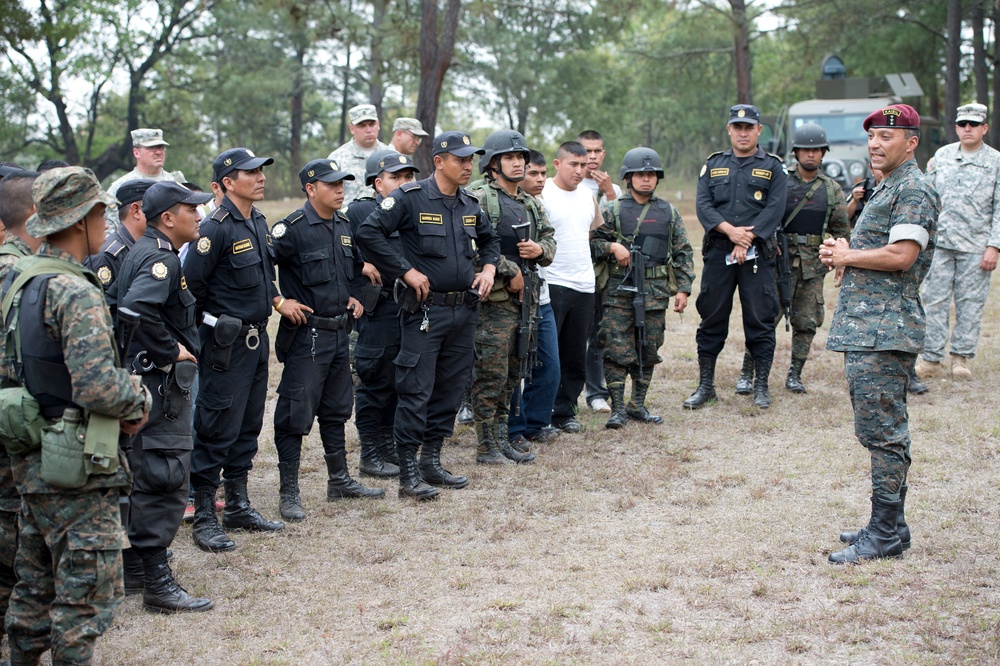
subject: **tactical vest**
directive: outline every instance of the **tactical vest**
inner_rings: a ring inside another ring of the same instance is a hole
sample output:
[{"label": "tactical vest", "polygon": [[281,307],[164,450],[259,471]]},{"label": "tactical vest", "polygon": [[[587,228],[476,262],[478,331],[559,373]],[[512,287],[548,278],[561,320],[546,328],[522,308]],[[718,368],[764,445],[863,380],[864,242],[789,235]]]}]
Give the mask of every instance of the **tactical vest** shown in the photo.
[{"label": "tactical vest", "polygon": [[815,193],[821,181],[825,186],[827,197],[827,203],[821,229],[818,235],[825,234],[830,220],[837,203],[839,186],[831,179],[822,175],[817,175],[817,178],[813,185],[806,191],[806,194],[797,207],[788,213],[786,218],[782,221],[782,229],[787,229],[789,224],[793,221]]},{"label": "tactical vest", "polygon": [[[656,223],[644,225],[641,219],[637,220],[636,228],[631,235],[625,235],[622,228],[620,214],[621,201],[619,197],[610,203],[610,208],[613,216],[615,231],[619,243],[629,248],[636,243],[648,260],[646,271],[647,280],[667,276],[671,294],[675,294],[677,289],[676,277],[672,263],[672,234],[671,225],[675,223],[675,210],[667,201],[660,199],[643,206],[643,211],[654,205],[660,211],[666,211],[666,220],[657,219]],[[609,275],[623,275],[627,269],[623,269],[615,263],[603,262],[608,268]],[[645,217],[645,213],[640,213],[641,218]]]},{"label": "tactical vest", "polygon": [[[486,214],[492,226],[500,238],[501,254],[512,261],[520,262],[519,253],[517,247],[518,240],[516,234],[510,226],[503,224],[503,218],[498,190],[485,181],[477,181],[477,188],[485,193],[486,203]],[[537,232],[537,222],[541,216],[537,199],[529,195],[525,202],[525,208],[529,223],[531,224],[529,238],[534,240]],[[498,275],[495,280],[491,294],[503,290],[504,298],[507,299],[506,284],[506,279]]]}]

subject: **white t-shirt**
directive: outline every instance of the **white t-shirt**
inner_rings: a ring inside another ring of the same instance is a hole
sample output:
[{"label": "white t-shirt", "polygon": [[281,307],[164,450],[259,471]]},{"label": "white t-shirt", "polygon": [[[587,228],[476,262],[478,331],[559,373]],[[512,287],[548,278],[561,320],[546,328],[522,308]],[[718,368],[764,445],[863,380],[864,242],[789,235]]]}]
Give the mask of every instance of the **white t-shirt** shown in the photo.
[{"label": "white t-shirt", "polygon": [[579,186],[573,192],[560,189],[553,179],[547,179],[541,197],[547,214],[554,229],[557,249],[553,262],[546,268],[548,284],[569,288],[582,293],[595,293],[595,277],[590,250],[590,228],[595,218],[595,197],[588,188]]}]

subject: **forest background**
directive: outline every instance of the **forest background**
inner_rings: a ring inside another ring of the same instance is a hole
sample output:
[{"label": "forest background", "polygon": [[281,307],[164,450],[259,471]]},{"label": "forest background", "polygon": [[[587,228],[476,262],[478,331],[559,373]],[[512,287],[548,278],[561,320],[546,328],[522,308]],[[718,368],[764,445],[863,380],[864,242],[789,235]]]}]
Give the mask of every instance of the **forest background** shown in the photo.
[{"label": "forest background", "polygon": [[[396,116],[417,116],[429,130],[467,129],[477,142],[496,129],[511,127],[524,133],[532,146],[547,152],[585,128],[603,132],[610,158],[605,167],[614,173],[624,151],[641,144],[658,150],[673,178],[693,176],[708,154],[725,146],[726,108],[737,101],[757,103],[764,114],[778,114],[789,104],[814,96],[814,83],[825,55],[839,53],[852,77],[914,72],[926,95],[914,102],[921,113],[942,119],[952,133],[955,106],[975,99],[989,104],[1000,129],[996,108],[999,1],[971,0],[554,0],[544,3],[507,0],[0,0],[0,158],[32,167],[48,157],[88,166],[105,182],[134,166],[129,132],[136,127],[162,127],[170,144],[166,167],[206,186],[212,158],[224,149],[242,145],[277,161],[269,173],[269,198],[298,193],[297,170],[306,160],[325,156],[348,138],[346,109],[363,102],[375,103],[382,119],[381,139],[388,143]],[[428,165],[428,141],[417,156],[419,164]]]}]

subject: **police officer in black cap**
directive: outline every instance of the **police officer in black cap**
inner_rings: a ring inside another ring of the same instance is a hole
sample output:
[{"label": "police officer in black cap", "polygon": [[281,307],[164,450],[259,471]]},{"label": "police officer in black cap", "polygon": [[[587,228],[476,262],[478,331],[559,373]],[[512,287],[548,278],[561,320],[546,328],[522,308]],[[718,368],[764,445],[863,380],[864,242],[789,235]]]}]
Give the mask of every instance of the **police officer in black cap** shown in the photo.
[{"label": "police officer in black cap", "polygon": [[145,179],[140,179],[127,182],[121,186],[115,196],[119,200],[118,217],[119,223],[103,244],[99,253],[88,258],[86,264],[98,277],[106,293],[107,293],[117,278],[126,257],[137,239],[142,236],[146,228],[146,219],[142,209],[142,202],[144,194],[156,181]]},{"label": "police officer in black cap", "polygon": [[[443,439],[452,435],[455,416],[473,364],[478,300],[490,294],[499,258],[499,242],[477,201],[463,186],[472,178],[473,156],[485,152],[471,145],[470,135],[452,130],[435,137],[432,152],[435,170],[429,178],[404,185],[392,192],[358,230],[358,241],[368,260],[375,264],[387,285],[395,282],[401,308],[401,349],[395,360],[398,401],[394,431],[400,465],[400,495],[429,500],[440,492],[433,485],[461,488],[468,483],[465,477],[452,475],[439,464]],[[387,237],[398,229],[403,252],[395,250]],[[472,258],[477,251],[483,268],[476,274]],[[419,473],[416,456],[422,445]]]},{"label": "police officer in black cap", "polygon": [[[197,369],[196,356],[201,345],[196,324],[195,298],[188,290],[177,251],[184,243],[198,240],[201,217],[198,207],[212,198],[209,194],[195,193],[174,181],[151,183],[141,203],[146,222],[145,233],[133,244],[108,295],[121,307],[138,313],[141,321],[126,360],[133,372],[141,375],[153,398],[148,423],[131,440],[128,455],[133,481],[127,529],[131,546],[126,552],[126,573],[131,559],[139,558],[143,573],[142,579],[126,581],[126,586],[143,587],[143,602],[147,609],[165,613],[209,610],[214,604],[208,599],[192,597],[175,582],[165,553],[180,526],[187,499],[192,439],[190,425],[192,403],[190,393]],[[122,186],[120,193],[134,181]]]},{"label": "police officer in black cap", "polygon": [[194,421],[195,436],[190,478],[195,489],[195,517],[192,534],[196,545],[209,552],[232,550],[235,546],[220,526],[214,511],[215,495],[221,470],[225,492],[225,505],[222,522],[225,528],[268,531],[284,529],[283,522],[265,520],[249,503],[246,480],[257,450],[266,399],[269,349],[266,326],[272,308],[296,324],[304,324],[311,309],[291,299],[283,298],[274,284],[273,242],[263,215],[252,203],[263,199],[266,179],[261,168],[274,162],[271,158],[258,158],[246,147],[224,151],[213,162],[213,175],[224,194],[221,204],[201,225],[200,236],[185,259],[185,273],[190,291],[195,297],[200,320],[199,391]]},{"label": "police officer in black cap", "polygon": [[[355,369],[360,380],[355,389],[355,420],[360,446],[360,471],[362,475],[377,477],[395,477],[399,470],[393,431],[397,401],[394,383],[395,369],[393,362],[400,349],[399,308],[393,299],[392,283],[385,283],[375,266],[366,260],[364,272],[366,283],[363,293],[371,295],[365,300],[366,314],[356,322],[358,336],[354,351]],[[358,198],[342,210],[351,221],[352,232],[356,234],[359,226],[391,192],[406,183],[413,182],[417,170],[411,157],[392,150],[377,151],[368,158],[366,165],[366,185],[374,187],[375,198]],[[402,253],[398,230],[390,235],[389,241],[395,252]]]},{"label": "police officer in black cap", "polygon": [[365,312],[359,300],[362,262],[355,248],[348,220],[339,212],[344,198],[344,180],[354,180],[354,176],[340,169],[334,161],[327,159],[309,161],[298,174],[308,201],[274,226],[272,232],[282,292],[311,308],[305,326],[282,319],[275,341],[276,355],[284,366],[274,420],[280,482],[280,509],[283,519],[298,521],[306,518],[299,492],[298,479],[302,438],[309,433],[317,416],[328,470],[327,499],[383,496],[385,490],[367,487],[352,479],[347,470],[344,425],[351,415],[353,402],[348,336],[354,321]]},{"label": "police officer in black cap", "polygon": [[767,383],[775,346],[775,320],[778,312],[775,282],[776,250],[775,236],[785,210],[787,170],[779,157],[766,153],[757,143],[761,130],[759,110],[751,105],[739,104],[731,107],[727,129],[732,148],[711,155],[700,172],[697,192],[697,216],[706,231],[703,247],[704,266],[701,289],[695,304],[702,319],[696,335],[700,376],[698,389],[684,403],[684,408],[697,409],[716,398],[714,379],[716,360],[724,347],[728,332],[734,292],[739,289],[746,343],[755,365],[754,404],[761,409],[772,405]]}]

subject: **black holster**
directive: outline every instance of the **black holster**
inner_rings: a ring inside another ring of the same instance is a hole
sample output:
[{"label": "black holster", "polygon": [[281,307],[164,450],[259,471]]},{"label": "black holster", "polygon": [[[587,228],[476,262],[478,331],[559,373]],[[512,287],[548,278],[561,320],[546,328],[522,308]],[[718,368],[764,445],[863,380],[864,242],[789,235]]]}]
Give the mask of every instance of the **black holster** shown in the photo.
[{"label": "black holster", "polygon": [[229,315],[222,314],[218,316],[214,329],[212,343],[212,367],[217,371],[222,372],[227,371],[230,367],[232,352],[232,347],[239,335],[243,326],[242,321]]},{"label": "black holster", "polygon": [[191,401],[191,392],[198,374],[198,368],[196,362],[186,360],[174,362],[172,369],[167,373],[163,383],[163,410],[165,418],[171,421],[175,421],[182,412],[181,407],[185,401]]}]

